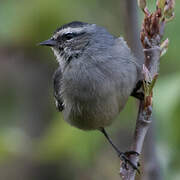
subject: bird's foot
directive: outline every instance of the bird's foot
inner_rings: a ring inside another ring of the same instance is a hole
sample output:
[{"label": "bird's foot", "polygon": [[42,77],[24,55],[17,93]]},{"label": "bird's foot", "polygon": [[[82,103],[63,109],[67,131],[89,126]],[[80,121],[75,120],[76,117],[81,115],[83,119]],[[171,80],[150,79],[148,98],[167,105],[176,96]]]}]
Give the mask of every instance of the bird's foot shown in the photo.
[{"label": "bird's foot", "polygon": [[124,167],[128,170],[128,168],[127,164],[128,164],[135,170],[140,174],[140,170],[137,168],[140,166],[139,161],[136,166],[129,158],[131,155],[139,156],[140,154],[138,152],[134,151],[128,151],[123,153],[122,152],[118,155],[120,158],[124,163],[123,162]]}]

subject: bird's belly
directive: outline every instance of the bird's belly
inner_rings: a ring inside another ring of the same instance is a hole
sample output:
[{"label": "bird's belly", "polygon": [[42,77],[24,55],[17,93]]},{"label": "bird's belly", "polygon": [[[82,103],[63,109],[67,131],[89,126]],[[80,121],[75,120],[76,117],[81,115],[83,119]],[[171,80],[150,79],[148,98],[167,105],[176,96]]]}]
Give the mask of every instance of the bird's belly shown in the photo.
[{"label": "bird's belly", "polygon": [[[120,71],[119,70],[120,68],[116,62],[117,67],[115,71],[115,65],[111,68],[112,62],[107,68],[107,64],[102,64],[98,66],[92,66],[88,67],[83,64],[67,70],[64,75],[62,82],[62,97],[64,101],[65,107],[63,113],[64,119],[72,125],[77,127],[81,129],[96,129],[110,125],[115,118],[123,108],[132,90],[134,85],[135,77],[128,76],[130,72],[126,74],[126,68]],[[110,70],[113,69],[113,71]]]},{"label": "bird's belly", "polygon": [[105,127],[111,124],[112,122],[117,116],[119,112],[119,106],[116,97],[112,95],[111,97],[107,97],[98,101],[97,100],[92,98],[91,100],[82,102],[83,101],[78,101],[69,103],[67,103],[71,105],[66,107],[63,113],[64,117],[65,120],[72,125],[77,127],[78,128],[86,130],[90,130],[97,129],[101,127]]}]

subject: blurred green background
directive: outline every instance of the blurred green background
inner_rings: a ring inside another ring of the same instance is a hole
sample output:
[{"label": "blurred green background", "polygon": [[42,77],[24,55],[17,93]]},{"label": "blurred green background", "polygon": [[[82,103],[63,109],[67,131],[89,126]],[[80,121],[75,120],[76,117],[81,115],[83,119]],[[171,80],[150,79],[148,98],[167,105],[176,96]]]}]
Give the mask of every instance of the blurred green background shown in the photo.
[{"label": "blurred green background", "polygon": [[[74,128],[63,121],[61,114],[56,111],[53,98],[52,83],[51,77],[58,64],[56,62],[52,52],[49,48],[38,47],[36,44],[50,37],[54,30],[65,23],[76,20],[99,24],[105,27],[112,33],[117,36],[121,35],[127,37],[128,21],[126,14],[131,13],[124,4],[126,0],[56,0],[1,0],[0,5],[0,120],[0,180],[69,180],[100,180],[119,179],[119,160],[109,145],[101,134],[95,131],[85,132]],[[141,159],[142,169],[143,173],[137,178],[147,180],[148,173],[155,174],[154,179],[167,179],[180,180],[180,84],[180,64],[178,52],[179,48],[180,37],[178,33],[180,26],[180,2],[177,1],[175,10],[176,16],[174,20],[167,25],[165,36],[170,39],[169,49],[167,53],[161,60],[160,74],[154,95],[154,128],[149,131],[149,136],[146,140],[144,155]],[[137,111],[137,103],[134,99],[130,97],[127,105],[124,110],[117,119],[112,126],[107,129],[116,144],[124,151],[128,149],[131,144]],[[137,26],[141,25],[142,13],[138,10],[138,15]],[[147,0],[150,6],[154,5],[156,0]]]}]

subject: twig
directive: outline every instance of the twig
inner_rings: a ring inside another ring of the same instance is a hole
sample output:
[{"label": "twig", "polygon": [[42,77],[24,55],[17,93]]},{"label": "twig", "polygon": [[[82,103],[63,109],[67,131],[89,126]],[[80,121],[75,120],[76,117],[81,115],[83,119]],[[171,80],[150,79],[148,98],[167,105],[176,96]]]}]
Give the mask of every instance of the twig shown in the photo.
[{"label": "twig", "polygon": [[[145,137],[147,133],[152,116],[153,89],[156,82],[158,76],[159,62],[161,55],[167,50],[168,44],[168,40],[164,41],[161,45],[161,39],[162,39],[166,22],[174,17],[174,0],[157,0],[156,7],[156,11],[151,14],[146,5],[146,0],[138,0],[138,5],[143,11],[145,15],[144,20],[142,25],[141,36],[141,42],[144,49],[145,61],[145,65],[144,63],[142,71],[143,77],[143,86],[144,100],[141,100],[139,106],[139,110],[137,119],[136,124],[133,143],[131,147],[131,150],[136,152],[141,153]],[[134,180],[135,178],[136,172],[130,165],[126,165],[122,161],[120,171],[120,175],[123,180]],[[138,165],[139,157],[132,155],[130,158],[131,162]]]},{"label": "twig", "polygon": [[156,125],[155,127],[156,121],[155,123],[156,119],[153,115],[152,119],[152,123],[151,123],[149,128],[144,142],[143,153],[143,159],[141,162],[143,161],[143,172],[141,175],[141,180],[161,180],[163,179],[162,172],[161,167],[160,169],[160,164],[159,159],[156,152],[156,137],[155,139],[156,133]]}]

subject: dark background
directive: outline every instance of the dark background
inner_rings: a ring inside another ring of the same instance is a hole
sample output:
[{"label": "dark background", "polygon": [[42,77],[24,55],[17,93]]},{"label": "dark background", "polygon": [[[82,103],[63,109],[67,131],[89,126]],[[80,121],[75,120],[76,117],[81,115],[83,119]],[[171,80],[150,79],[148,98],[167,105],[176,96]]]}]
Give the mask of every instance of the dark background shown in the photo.
[{"label": "dark background", "polygon": [[[137,47],[133,43],[132,37],[138,38],[137,34],[132,31],[141,25],[142,14],[138,8],[138,20],[135,15],[133,22],[128,19],[130,14],[134,12],[125,5],[126,0],[50,0],[1,0],[0,5],[0,180],[66,180],[70,179],[75,180],[100,180],[119,179],[119,160],[109,145],[101,134],[95,131],[85,132],[74,128],[63,121],[61,114],[56,111],[53,99],[52,82],[51,76],[58,65],[53,54],[49,48],[38,47],[36,44],[50,37],[54,30],[65,23],[75,20],[83,21],[104,26],[113,34],[119,36],[125,36],[131,46],[136,54]],[[146,174],[152,170],[155,164],[157,165],[156,172],[158,175],[158,179],[171,179],[176,180],[180,179],[180,110],[180,72],[179,47],[180,37],[178,33],[180,26],[180,2],[176,1],[176,16],[174,20],[167,25],[165,36],[170,39],[169,49],[166,55],[162,57],[161,61],[160,76],[155,89],[154,106],[154,129],[149,132],[149,137],[146,141],[145,148],[145,158],[141,158],[142,169],[142,179],[147,180]],[[129,98],[127,106],[111,127],[107,129],[115,142],[124,151],[128,149],[132,139],[137,111],[137,103],[133,98]],[[155,4],[155,0],[147,0],[150,7]],[[133,23],[134,28],[130,28]]]}]

